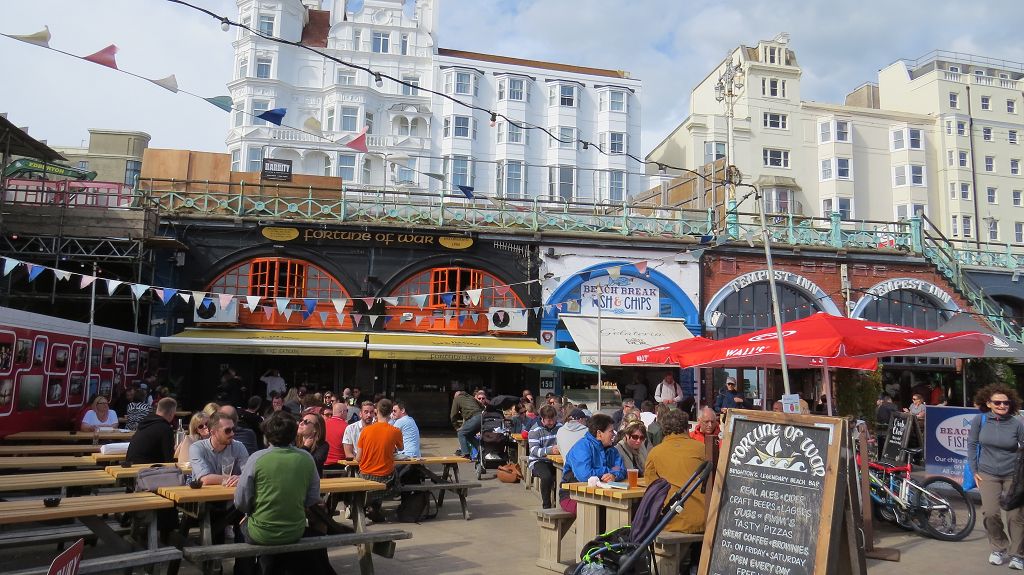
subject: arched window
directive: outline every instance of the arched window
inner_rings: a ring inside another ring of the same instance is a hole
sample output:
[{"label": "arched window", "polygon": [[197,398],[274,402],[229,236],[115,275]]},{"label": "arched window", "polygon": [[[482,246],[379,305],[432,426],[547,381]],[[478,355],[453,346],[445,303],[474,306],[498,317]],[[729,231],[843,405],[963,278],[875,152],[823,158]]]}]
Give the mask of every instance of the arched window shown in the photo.
[{"label": "arched window", "polygon": [[[484,309],[491,307],[523,307],[522,302],[510,288],[506,288],[504,282],[487,272],[476,269],[456,267],[442,267],[423,271],[408,279],[398,286],[390,295],[404,297],[416,295],[430,294],[424,307],[455,309],[463,308]],[[465,290],[482,289],[479,305],[473,306]],[[450,305],[446,304],[447,294],[451,294]]]},{"label": "arched window", "polygon": [[348,297],[348,293],[338,281],[324,270],[306,261],[284,258],[255,258],[234,267],[222,273],[207,288],[210,292],[237,295],[257,295],[270,298],[280,297],[329,299],[339,297]]},{"label": "arched window", "polygon": [[410,123],[410,127],[409,134],[413,136],[420,136],[422,133],[422,127],[423,121],[418,118],[413,118]]},{"label": "arched window", "polygon": [[[715,333],[717,339],[731,337],[770,327],[774,325],[770,294],[770,285],[766,282],[759,282],[747,286],[725,298],[716,310],[722,314]],[[807,317],[819,311],[824,311],[818,302],[799,290],[786,284],[777,284],[778,300],[782,322],[786,322]]]},{"label": "arched window", "polygon": [[399,117],[396,122],[397,124],[397,135],[401,135],[406,136],[410,135],[410,123],[408,119],[404,117]]},{"label": "arched window", "polygon": [[950,314],[941,309],[935,301],[920,292],[915,290],[897,289],[880,296],[868,303],[861,314],[861,318],[872,321],[929,330],[935,330],[948,319]]}]

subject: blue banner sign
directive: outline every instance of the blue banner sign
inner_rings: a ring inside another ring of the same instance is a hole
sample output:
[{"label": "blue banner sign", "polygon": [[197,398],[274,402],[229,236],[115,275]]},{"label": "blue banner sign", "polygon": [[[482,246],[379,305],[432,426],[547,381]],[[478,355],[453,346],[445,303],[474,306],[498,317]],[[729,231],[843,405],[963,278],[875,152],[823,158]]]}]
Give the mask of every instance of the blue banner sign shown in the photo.
[{"label": "blue banner sign", "polygon": [[943,475],[961,483],[963,475],[963,468],[966,463],[968,435],[972,421],[981,412],[974,408],[935,406],[927,406],[925,420],[925,455],[926,475]]}]

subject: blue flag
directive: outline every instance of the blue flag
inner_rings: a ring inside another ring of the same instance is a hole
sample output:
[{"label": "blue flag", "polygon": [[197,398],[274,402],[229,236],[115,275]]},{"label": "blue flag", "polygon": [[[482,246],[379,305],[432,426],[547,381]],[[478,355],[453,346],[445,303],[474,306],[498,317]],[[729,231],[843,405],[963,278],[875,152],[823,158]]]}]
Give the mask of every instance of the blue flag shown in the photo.
[{"label": "blue flag", "polygon": [[458,185],[458,189],[464,194],[466,198],[471,199],[475,199],[473,194],[474,188],[470,186]]},{"label": "blue flag", "polygon": [[280,126],[286,113],[286,108],[276,108],[274,109],[268,110],[256,116],[256,117]]}]

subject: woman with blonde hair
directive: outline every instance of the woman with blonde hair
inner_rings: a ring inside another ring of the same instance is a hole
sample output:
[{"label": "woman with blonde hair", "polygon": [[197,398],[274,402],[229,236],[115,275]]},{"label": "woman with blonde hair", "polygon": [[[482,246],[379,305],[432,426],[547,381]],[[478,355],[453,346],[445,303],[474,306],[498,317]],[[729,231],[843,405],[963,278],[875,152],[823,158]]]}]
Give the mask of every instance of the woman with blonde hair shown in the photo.
[{"label": "woman with blonde hair", "polygon": [[193,443],[210,437],[210,431],[208,425],[209,415],[204,412],[199,412],[192,415],[188,428],[188,433],[176,448],[174,456],[176,461],[181,464],[190,462],[189,449]]},{"label": "woman with blonde hair", "polygon": [[323,477],[323,467],[329,451],[329,445],[326,441],[326,430],[324,418],[313,408],[303,413],[298,422],[298,430],[295,444],[298,448],[303,449],[310,453],[314,460],[319,475]]},{"label": "woman with blonde hair", "polygon": [[284,398],[284,409],[297,416],[301,413],[302,409],[301,401],[297,387],[289,388]]},{"label": "woman with blonde hair", "polygon": [[201,411],[208,416],[210,416],[219,411],[221,405],[215,402],[208,402]]}]

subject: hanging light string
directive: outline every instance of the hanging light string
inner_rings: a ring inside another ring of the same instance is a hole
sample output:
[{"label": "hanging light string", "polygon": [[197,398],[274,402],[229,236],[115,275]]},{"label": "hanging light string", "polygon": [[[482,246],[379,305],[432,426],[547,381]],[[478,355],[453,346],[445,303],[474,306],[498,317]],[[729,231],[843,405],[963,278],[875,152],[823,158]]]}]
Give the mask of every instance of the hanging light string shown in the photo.
[{"label": "hanging light string", "polygon": [[674,170],[693,175],[711,184],[719,184],[723,183],[691,169],[675,166],[662,162],[645,160],[627,151],[613,154],[602,148],[599,144],[579,138],[575,139],[563,139],[544,126],[535,125],[527,122],[515,120],[499,112],[467,102],[445,93],[412,84],[403,80],[358,64],[352,63],[300,42],[288,40],[265,33],[246,24],[234,21],[229,18],[183,0],[166,0],[169,2],[182,5],[205,14],[220,22],[222,27],[236,27],[247,31],[251,34],[269,41],[291,46],[308,51],[347,67],[365,72],[375,79],[378,83],[385,79],[407,87],[428,93],[450,101],[468,109],[482,112],[494,122],[499,118],[521,129],[530,129],[543,131],[550,138],[563,144],[580,144],[584,151],[592,147],[600,153],[607,156],[626,156],[643,165],[657,166],[659,170]]}]

